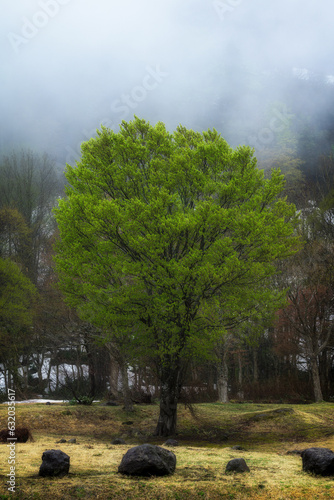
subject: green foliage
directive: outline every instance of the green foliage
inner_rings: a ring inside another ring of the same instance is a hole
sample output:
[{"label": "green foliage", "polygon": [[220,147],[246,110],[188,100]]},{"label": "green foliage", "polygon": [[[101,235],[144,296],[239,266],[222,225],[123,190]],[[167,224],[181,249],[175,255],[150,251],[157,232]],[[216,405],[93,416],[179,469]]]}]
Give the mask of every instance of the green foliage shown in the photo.
[{"label": "green foliage", "polygon": [[24,276],[17,265],[8,259],[4,259],[0,258],[0,332],[10,330],[18,330],[25,327],[29,327],[32,323],[33,313],[33,304],[36,293],[35,288],[32,284],[29,279]]},{"label": "green foliage", "polygon": [[34,309],[34,304],[36,297],[36,289],[28,278],[22,274],[17,264],[8,259],[4,259],[0,258],[0,346],[1,350],[0,359],[6,368],[11,372],[16,390],[19,392],[19,377],[18,370],[19,357],[31,341],[31,327],[33,319]]},{"label": "green foliage", "polygon": [[25,260],[25,255],[29,254],[30,234],[29,229],[21,213],[16,208],[4,207],[0,209],[0,257],[4,258],[8,258],[22,265]]},{"label": "green foliage", "polygon": [[278,197],[284,186],[283,176],[275,169],[267,180],[257,167],[252,149],[244,146],[233,150],[215,130],[199,133],[180,126],[171,135],[160,122],[154,126],[136,117],[131,123],[123,122],[119,134],[102,127],[96,137],[83,144],[81,161],[74,167],[68,165],[66,175],[68,181],[67,198],[61,200],[55,212],[60,232],[56,262],[62,288],[71,306],[75,306],[82,318],[110,331],[113,338],[118,340],[129,353],[133,344],[138,355],[141,349],[160,358],[201,355],[209,352],[213,343],[227,328],[258,315],[260,308],[280,300],[281,296],[268,285],[268,281],[275,272],[275,261],[292,253],[296,242],[293,236],[294,207]]},{"label": "green foliage", "polygon": [[70,405],[75,405],[79,404],[88,406],[92,405],[93,401],[93,398],[86,396],[77,396],[79,397],[72,398],[69,402]]}]

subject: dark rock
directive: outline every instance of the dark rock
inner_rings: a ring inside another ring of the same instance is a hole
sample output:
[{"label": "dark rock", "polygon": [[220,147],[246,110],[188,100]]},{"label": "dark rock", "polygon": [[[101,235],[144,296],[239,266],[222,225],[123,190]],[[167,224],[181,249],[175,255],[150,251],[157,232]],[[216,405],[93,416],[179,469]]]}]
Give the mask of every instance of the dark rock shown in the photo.
[{"label": "dark rock", "polygon": [[295,413],[293,408],[281,408],[273,410],[273,414],[282,414],[284,415],[291,414]]},{"label": "dark rock", "polygon": [[71,438],[73,439],[68,440],[68,443],[73,444],[77,443],[76,442],[76,438]]},{"label": "dark rock", "polygon": [[0,442],[6,443],[8,442],[12,442],[15,437],[15,442],[20,443],[25,443],[29,440],[34,442],[34,440],[30,431],[27,427],[16,427],[14,431],[8,429],[4,429],[0,431]]},{"label": "dark rock", "polygon": [[327,448],[318,448],[314,447],[305,449],[301,454],[302,460],[302,466],[304,471],[319,475],[326,476],[334,475],[334,455],[333,451]]},{"label": "dark rock", "polygon": [[257,413],[251,417],[250,417],[249,421],[259,421],[273,419],[278,417],[287,415],[295,413],[293,408],[278,408],[278,409],[262,412]]},{"label": "dark rock", "polygon": [[127,443],[121,438],[115,438],[111,443],[111,444],[116,445],[123,445]]},{"label": "dark rock", "polygon": [[242,451],[246,451],[244,448],[239,445],[236,445],[234,446],[230,449]]},{"label": "dark rock", "polygon": [[42,458],[42,463],[39,470],[39,475],[43,477],[50,476],[62,476],[68,474],[70,465],[70,457],[66,454],[60,450],[48,450],[43,453]]},{"label": "dark rock", "polygon": [[66,440],[62,438],[61,440],[60,438],[60,440],[55,443],[57,444],[62,443],[66,443]]},{"label": "dark rock", "polygon": [[123,474],[137,476],[163,476],[173,474],[176,466],[176,458],[173,452],[170,451],[158,446],[149,444],[143,444],[129,449],[123,457],[120,465],[118,469],[118,472]]},{"label": "dark rock", "polygon": [[52,403],[48,401],[49,402],[44,403],[47,405],[51,405]]},{"label": "dark rock", "polygon": [[225,470],[225,473],[230,472],[238,472],[236,473],[250,472],[250,470],[245,461],[243,458],[236,458],[238,459],[233,459],[230,461],[228,463]]},{"label": "dark rock", "polygon": [[152,404],[152,396],[150,393],[143,391],[137,390],[133,390],[132,388],[131,393],[131,399],[133,403],[138,404]]},{"label": "dark rock", "polygon": [[164,446],[173,447],[178,446],[178,441],[174,439],[169,439],[162,445]]}]

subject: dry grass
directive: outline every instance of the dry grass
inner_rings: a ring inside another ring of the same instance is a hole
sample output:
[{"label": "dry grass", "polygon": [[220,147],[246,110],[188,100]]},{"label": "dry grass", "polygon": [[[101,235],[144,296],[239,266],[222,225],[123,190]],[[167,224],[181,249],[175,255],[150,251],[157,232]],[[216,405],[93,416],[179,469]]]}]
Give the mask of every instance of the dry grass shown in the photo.
[{"label": "dry grass", "polygon": [[[119,475],[117,469],[122,457],[130,446],[149,440],[148,433],[153,430],[157,414],[157,406],[137,407],[134,415],[125,414],[120,407],[71,407],[63,405],[34,405],[17,406],[18,425],[27,425],[31,430],[36,442],[16,444],[17,486],[16,498],[29,499],[37,498],[70,499],[76,498],[119,499],[228,499],[243,500],[247,499],[325,499],[334,498],[334,479],[315,477],[302,472],[300,455],[286,455],[287,450],[301,449],[311,446],[322,446],[334,449],[334,436],[329,434],[328,429],[334,418],[333,405],[309,405],[305,407],[294,407],[294,413],[271,417],[270,412],[278,406],[234,405],[196,405],[196,419],[185,409],[180,410],[180,446],[173,449],[177,459],[177,467],[174,476],[162,478],[130,478]],[[38,474],[42,453],[47,449],[60,449],[69,455],[71,461],[70,474],[62,478],[39,478]],[[225,475],[225,468],[228,460],[243,456],[250,469],[250,473],[239,475]],[[212,436],[208,436],[211,421],[214,432],[227,432],[229,425],[234,429],[227,442],[213,442]],[[0,445],[0,472],[4,477],[8,470],[8,450],[6,445]],[[127,445],[110,445],[111,439],[120,435],[126,439]],[[4,428],[6,421],[6,406],[0,407],[0,427]],[[61,438],[68,439],[76,436],[77,444],[55,444]],[[0,498],[7,498],[6,477],[0,489]],[[233,444],[241,444],[248,451],[237,451],[230,449]],[[254,415],[267,412],[268,419],[253,420]],[[203,437],[212,440],[204,444]],[[193,440],[197,434],[201,441]],[[123,424],[131,420],[134,424]],[[292,439],[294,424],[296,431]],[[262,440],[262,432],[267,438]],[[235,434],[239,427],[240,435]],[[308,432],[307,439],[302,438]]]}]

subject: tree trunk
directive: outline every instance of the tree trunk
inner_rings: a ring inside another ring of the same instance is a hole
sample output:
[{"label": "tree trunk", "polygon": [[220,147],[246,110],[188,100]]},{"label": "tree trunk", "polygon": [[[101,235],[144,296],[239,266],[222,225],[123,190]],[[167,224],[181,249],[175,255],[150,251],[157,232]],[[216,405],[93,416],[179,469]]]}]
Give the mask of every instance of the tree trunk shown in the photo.
[{"label": "tree trunk", "polygon": [[258,369],[258,351],[257,347],[253,347],[253,379],[255,384],[257,384],[259,380]]},{"label": "tree trunk", "polygon": [[95,369],[94,358],[91,350],[91,346],[86,338],[84,344],[87,355],[88,363],[89,376],[90,384],[90,398],[94,398],[96,394],[96,382]]},{"label": "tree trunk", "polygon": [[124,403],[124,409],[127,411],[132,412],[133,410],[133,403],[131,397],[128,380],[128,367],[127,363],[123,360],[118,364],[120,364],[120,368],[122,380],[122,391]]},{"label": "tree trunk", "polygon": [[48,392],[50,393],[52,392],[51,379],[52,360],[52,357],[50,357],[49,363],[47,376],[48,388],[49,388]]},{"label": "tree trunk", "polygon": [[121,358],[120,353],[116,346],[111,342],[106,345],[109,354],[110,364],[109,380],[110,388],[110,399],[117,399],[119,392],[119,387],[118,382],[120,370],[120,362]]},{"label": "tree trunk", "polygon": [[178,360],[174,366],[172,366],[168,363],[160,368],[160,379],[161,383],[160,396],[160,410],[158,422],[155,433],[156,436],[162,436],[164,437],[176,435],[177,415],[177,405],[182,385],[182,372],[180,362]]},{"label": "tree trunk", "polygon": [[57,361],[56,370],[56,391],[60,390],[59,389],[59,365]]},{"label": "tree trunk", "polygon": [[319,370],[320,382],[324,398],[327,400],[331,394],[330,389],[330,365],[331,367],[329,360],[329,351],[326,347],[321,354],[320,353],[318,357],[319,363]]},{"label": "tree trunk", "polygon": [[23,385],[24,391],[27,392],[28,388],[28,380],[29,364],[28,357],[23,356],[22,363],[22,367]]},{"label": "tree trunk", "polygon": [[119,370],[119,366],[115,358],[110,354],[110,373],[109,380],[111,397],[113,398],[117,398],[118,394],[118,386]]},{"label": "tree trunk", "polygon": [[9,374],[8,375],[8,387],[14,389],[16,393],[19,397],[24,397],[21,385],[21,378],[19,372],[19,360],[16,351],[11,358],[10,363],[8,367]]},{"label": "tree trunk", "polygon": [[38,352],[36,360],[37,358],[36,365],[37,363],[38,382],[38,387],[40,392],[43,392],[44,388],[43,374],[42,371],[44,360],[44,353],[41,354],[41,359],[39,354]]},{"label": "tree trunk", "polygon": [[218,397],[218,401],[222,403],[229,403],[228,390],[228,372],[227,355],[228,351],[226,346],[222,345],[220,351],[220,360],[217,367],[217,381]]},{"label": "tree trunk", "polygon": [[89,368],[90,390],[90,397],[93,398],[95,397],[96,393],[96,384],[95,369],[92,355],[89,352],[88,356]]},{"label": "tree trunk", "polygon": [[313,385],[314,390],[315,402],[319,402],[323,401],[323,397],[322,392],[320,380],[319,370],[317,360],[317,356],[312,356],[310,360],[311,370]]},{"label": "tree trunk", "polygon": [[3,371],[5,387],[5,391],[6,395],[8,392],[9,387],[10,389],[10,384],[9,380],[10,374],[9,370],[5,363],[3,363]]},{"label": "tree trunk", "polygon": [[244,394],[242,386],[243,386],[243,372],[242,359],[242,355],[240,351],[238,353],[238,387],[237,396],[239,400],[243,400],[244,398]]},{"label": "tree trunk", "polygon": [[17,366],[13,366],[15,367],[12,367],[11,376],[11,381],[12,379],[11,385],[13,389],[14,389],[16,393],[20,398],[24,398],[25,396],[23,393],[21,385],[20,375],[19,375]]}]

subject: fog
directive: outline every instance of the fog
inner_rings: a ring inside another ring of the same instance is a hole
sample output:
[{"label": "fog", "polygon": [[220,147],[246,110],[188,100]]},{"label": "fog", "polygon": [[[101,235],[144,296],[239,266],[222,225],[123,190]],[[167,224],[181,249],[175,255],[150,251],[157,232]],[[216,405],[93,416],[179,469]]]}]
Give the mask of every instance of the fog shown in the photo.
[{"label": "fog", "polygon": [[[333,31],[334,3],[330,0],[219,0],[122,0],[16,0],[12,2],[1,0],[1,110],[0,148],[2,152],[15,148],[27,147],[48,153],[55,158],[60,169],[68,162],[73,163],[79,156],[81,142],[91,137],[102,124],[117,130],[121,121],[133,119],[134,114],[151,122],[163,121],[172,132],[179,123],[199,131],[214,127],[233,145],[248,143],[259,149],[261,145],[261,132],[264,126],[273,133],[290,117],[289,104],[293,103],[305,116],[322,117],[333,104],[334,80]],[[300,86],[290,82],[313,84],[311,91],[300,91]]]}]

